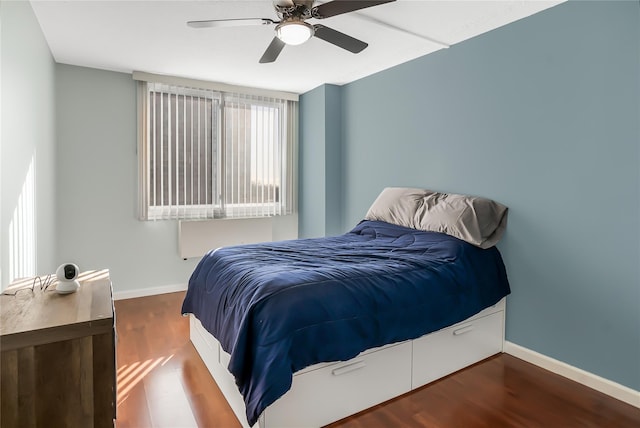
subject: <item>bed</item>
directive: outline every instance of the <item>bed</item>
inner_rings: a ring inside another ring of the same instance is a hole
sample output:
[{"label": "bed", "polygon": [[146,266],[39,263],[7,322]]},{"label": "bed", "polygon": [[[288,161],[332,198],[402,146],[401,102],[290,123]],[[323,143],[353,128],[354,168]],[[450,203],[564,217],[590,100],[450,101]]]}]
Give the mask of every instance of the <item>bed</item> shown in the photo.
[{"label": "bed", "polygon": [[339,236],[217,248],[204,255],[191,276],[181,313],[190,315],[191,339],[243,426],[322,426],[409,391],[501,351],[504,334],[504,304],[510,290],[503,261],[495,245],[506,227],[506,207],[487,199],[408,188],[387,188],[380,194],[363,220],[350,231]]}]

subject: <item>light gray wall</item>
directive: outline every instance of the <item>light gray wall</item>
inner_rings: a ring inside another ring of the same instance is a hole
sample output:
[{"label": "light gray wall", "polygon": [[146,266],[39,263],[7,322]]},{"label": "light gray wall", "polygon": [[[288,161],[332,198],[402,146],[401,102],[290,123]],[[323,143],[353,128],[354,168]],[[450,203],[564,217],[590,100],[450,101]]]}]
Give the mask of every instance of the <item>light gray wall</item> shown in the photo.
[{"label": "light gray wall", "polygon": [[[56,268],[55,240],[56,236],[55,137],[54,91],[55,71],[54,61],[29,2],[0,1],[0,74],[1,110],[0,180],[1,192],[0,225],[0,263],[1,275],[0,286],[5,287],[10,281],[10,260],[35,259],[35,269],[31,272],[22,272],[28,276],[52,272]],[[35,239],[22,239],[10,252],[9,237],[9,228],[22,222],[31,214],[35,220]],[[28,171],[32,163],[35,180],[35,190],[33,202],[29,203],[28,192],[23,192]],[[17,210],[22,195],[23,206],[29,209],[19,215]]]},{"label": "light gray wall", "polygon": [[56,88],[58,173],[57,178],[58,200],[57,206],[59,238],[58,243],[58,258],[62,261],[73,261],[83,270],[109,268],[115,293],[146,288],[186,284],[198,259],[181,260],[178,253],[178,226],[176,221],[145,222],[137,220],[136,85],[131,75],[80,67],[57,64],[56,69]]},{"label": "light gray wall", "polygon": [[508,229],[499,247],[505,259],[513,293],[508,299],[507,340],[635,389],[640,389],[640,159],[639,102],[640,8],[638,2],[588,2],[572,1],[438,52],[363,79],[342,87],[343,137],[343,227],[345,231],[363,218],[369,205],[385,186],[415,186],[450,192],[473,194],[494,199],[510,207]]}]

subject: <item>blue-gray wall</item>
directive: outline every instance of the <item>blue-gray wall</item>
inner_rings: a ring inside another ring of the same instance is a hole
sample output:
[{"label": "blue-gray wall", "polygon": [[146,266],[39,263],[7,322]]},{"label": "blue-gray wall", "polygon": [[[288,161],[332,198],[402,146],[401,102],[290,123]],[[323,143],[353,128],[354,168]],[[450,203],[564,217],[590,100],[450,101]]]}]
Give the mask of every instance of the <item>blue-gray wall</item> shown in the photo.
[{"label": "blue-gray wall", "polygon": [[[54,107],[55,85],[55,64],[29,2],[4,1],[0,2],[0,77],[1,109],[0,182],[1,186],[0,231],[0,288],[5,287],[14,277],[31,276],[54,271],[58,260],[55,253],[56,236],[55,139],[55,114]],[[28,231],[10,242],[10,229]],[[28,178],[31,166],[33,184]],[[18,269],[11,269],[10,264],[16,265]]]},{"label": "blue-gray wall", "polygon": [[342,161],[343,155],[342,148],[342,110],[341,87],[334,85],[324,85],[325,89],[325,175],[326,191],[325,196],[326,200],[325,213],[326,235],[336,235],[342,233],[342,215],[341,208],[343,204],[342,179]]},{"label": "blue-gray wall", "polygon": [[304,141],[299,150],[299,215],[298,219],[299,237],[306,238],[340,234],[342,230],[342,156],[342,111],[341,88],[335,85],[326,84],[304,94],[300,97],[300,105],[306,107],[300,110],[300,141]]},{"label": "blue-gray wall", "polygon": [[325,235],[325,141],[325,87],[321,86],[301,96],[300,100],[299,121],[300,139],[299,150],[299,180],[298,184],[299,194],[298,202],[299,214],[299,236],[303,238],[316,237]]},{"label": "blue-gray wall", "polygon": [[[492,198],[509,206],[509,225],[500,246],[513,289],[507,305],[507,340],[635,389],[640,390],[640,106],[640,7],[638,2],[572,2],[566,3],[459,44],[342,87],[342,210],[335,214],[346,231],[362,219],[370,204],[385,186],[415,186],[450,192],[473,194]],[[301,117],[318,106],[304,95],[301,104]],[[306,164],[300,169],[303,182],[309,179],[307,172],[318,166]],[[301,137],[301,152],[309,148],[306,134]],[[301,206],[301,218],[308,215]]]}]

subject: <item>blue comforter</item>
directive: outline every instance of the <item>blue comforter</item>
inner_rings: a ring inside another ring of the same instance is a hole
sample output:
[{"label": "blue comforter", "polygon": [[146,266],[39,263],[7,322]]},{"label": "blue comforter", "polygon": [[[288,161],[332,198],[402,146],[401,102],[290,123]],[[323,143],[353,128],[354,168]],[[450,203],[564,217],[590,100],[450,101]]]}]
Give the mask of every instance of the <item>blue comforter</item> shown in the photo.
[{"label": "blue comforter", "polygon": [[228,369],[234,376],[245,401],[248,422],[253,426],[264,409],[290,389],[293,373],[315,363],[350,359],[366,349],[415,338],[461,321],[494,304],[510,292],[504,265],[497,248],[482,249],[445,234],[419,231],[378,221],[363,221],[350,232],[336,237],[297,240],[219,248],[205,255],[192,274],[182,309],[182,314],[193,313],[231,356]]}]

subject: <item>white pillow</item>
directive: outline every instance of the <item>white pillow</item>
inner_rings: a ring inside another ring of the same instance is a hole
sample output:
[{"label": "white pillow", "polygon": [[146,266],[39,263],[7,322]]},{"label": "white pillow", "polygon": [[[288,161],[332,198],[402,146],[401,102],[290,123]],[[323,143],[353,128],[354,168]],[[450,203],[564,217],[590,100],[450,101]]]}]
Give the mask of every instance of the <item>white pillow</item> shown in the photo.
[{"label": "white pillow", "polygon": [[374,202],[367,212],[365,219],[382,221],[419,230],[441,232],[458,238],[482,248],[488,248],[495,245],[501,238],[506,228],[508,208],[503,205],[489,199],[472,196],[442,193],[428,190],[412,188],[385,188]]}]

